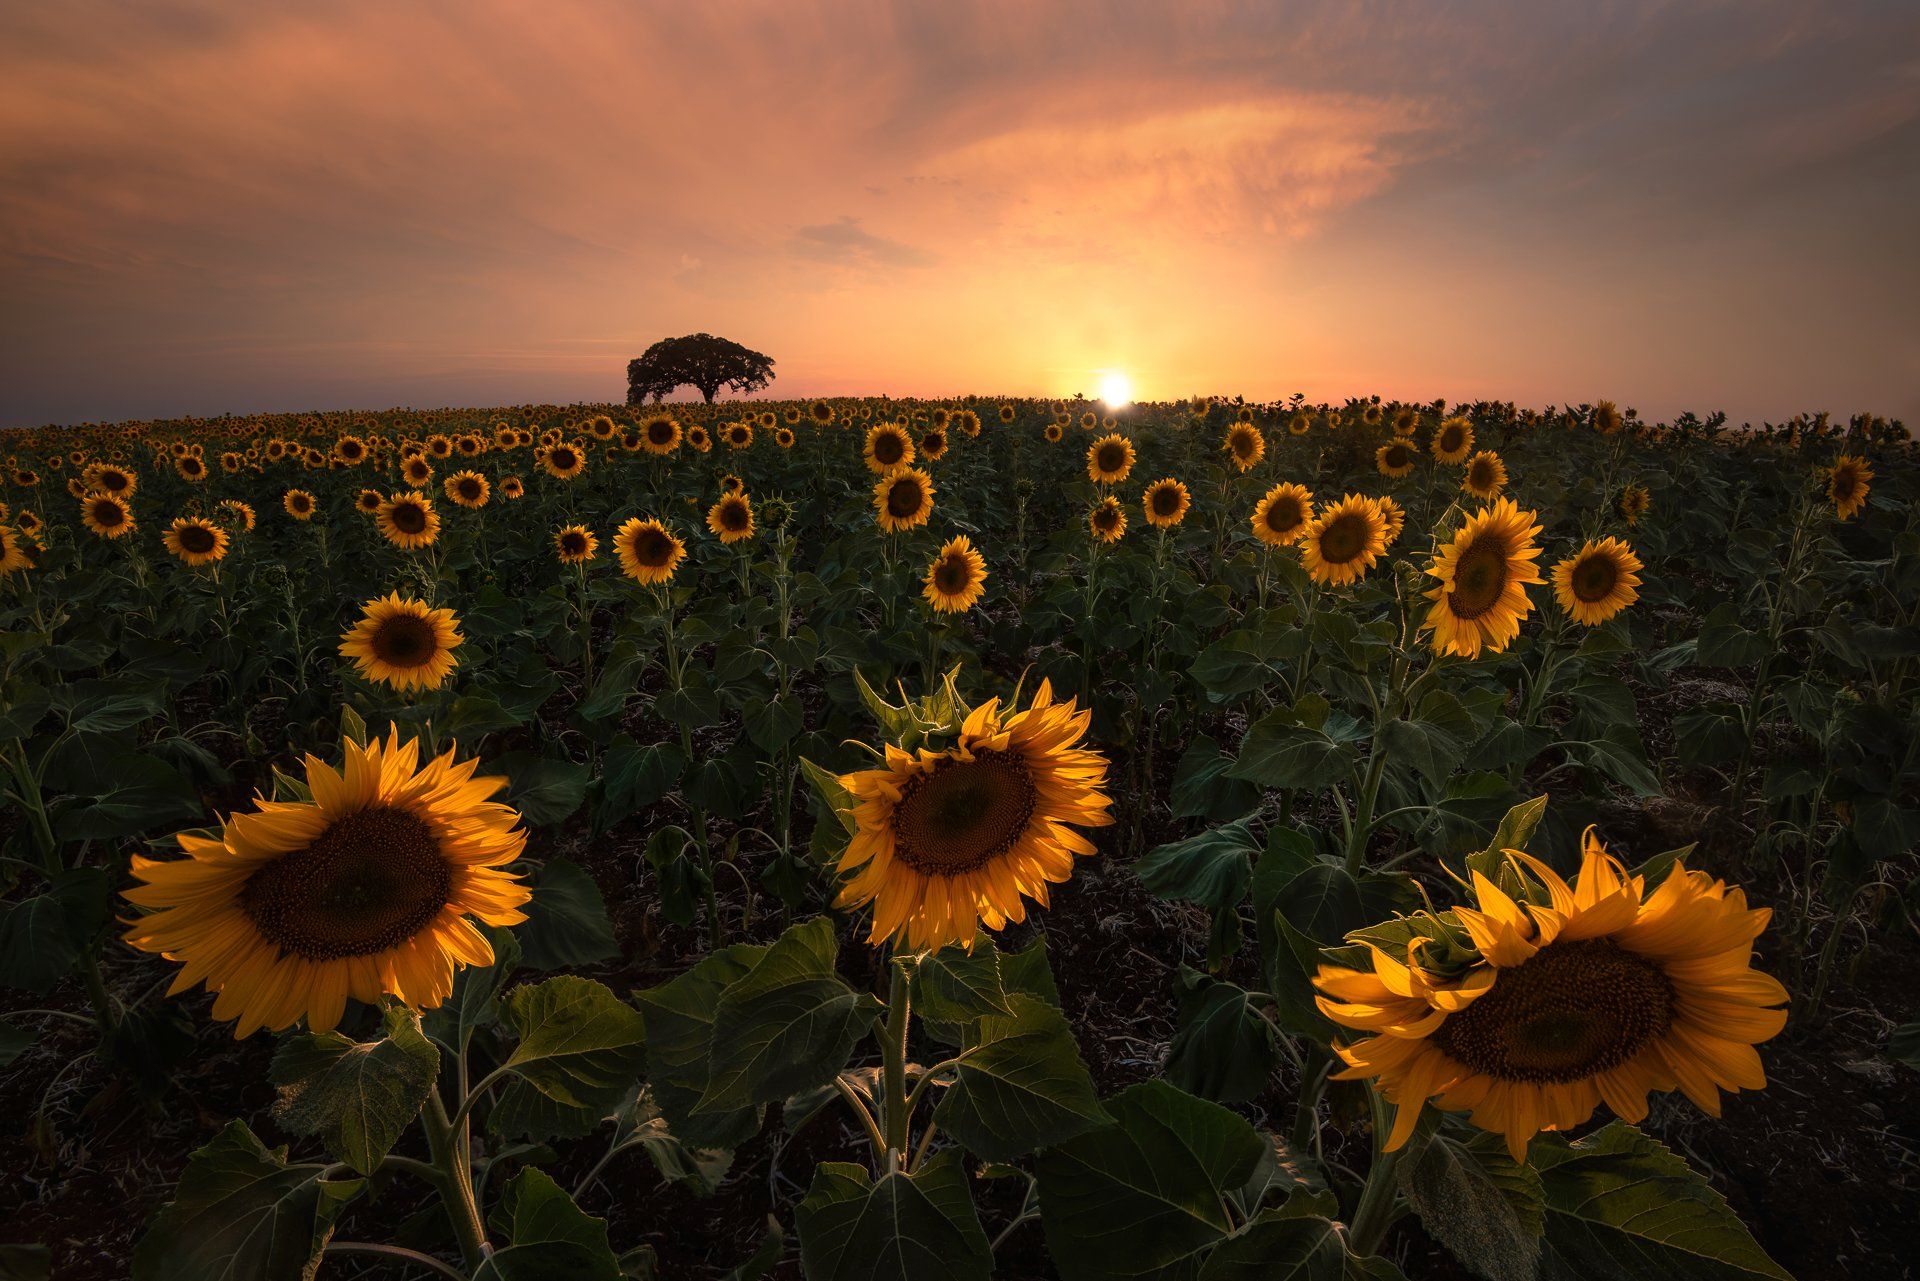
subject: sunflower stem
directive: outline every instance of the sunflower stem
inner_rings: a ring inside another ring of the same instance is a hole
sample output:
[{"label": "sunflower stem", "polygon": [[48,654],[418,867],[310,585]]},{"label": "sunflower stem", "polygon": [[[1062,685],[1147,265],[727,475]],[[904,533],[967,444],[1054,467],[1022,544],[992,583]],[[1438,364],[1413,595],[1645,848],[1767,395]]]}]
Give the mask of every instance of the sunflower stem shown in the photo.
[{"label": "sunflower stem", "polygon": [[1354,1256],[1363,1258],[1375,1254],[1395,1215],[1398,1189],[1397,1167],[1406,1149],[1384,1150],[1390,1132],[1388,1104],[1377,1092],[1369,1090],[1372,1115],[1374,1155],[1361,1196],[1349,1226],[1349,1249]]},{"label": "sunflower stem", "polygon": [[[453,1125],[437,1092],[430,1093],[423,1123],[432,1162],[440,1174],[442,1202],[468,1268],[475,1268],[491,1253],[473,1191],[470,1170],[460,1156]],[[489,1078],[460,1105],[459,1117],[463,1120],[471,1103],[493,1078]]]},{"label": "sunflower stem", "polygon": [[885,1132],[884,1174],[897,1172],[908,1154],[910,1103],[905,1084],[905,1067],[910,1011],[910,1000],[906,965],[896,956],[889,960],[890,973],[886,1020],[882,1032],[883,1080],[883,1108]]}]

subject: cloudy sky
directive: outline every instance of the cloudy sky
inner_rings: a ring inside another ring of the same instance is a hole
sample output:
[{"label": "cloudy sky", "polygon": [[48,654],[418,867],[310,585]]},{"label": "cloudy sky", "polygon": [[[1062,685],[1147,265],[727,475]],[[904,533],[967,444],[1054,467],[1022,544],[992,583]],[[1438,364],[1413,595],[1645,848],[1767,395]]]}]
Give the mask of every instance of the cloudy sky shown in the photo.
[{"label": "cloudy sky", "polygon": [[1913,0],[1417,3],[740,2],[93,3],[0,7],[0,424],[263,410],[619,399],[626,360],[659,336],[708,329],[776,357],[779,394],[1074,393],[1122,369],[1143,395],[1488,397],[1540,404],[1611,397],[1651,415],[1718,408],[1754,421],[1820,408],[1920,417],[1920,13]]}]

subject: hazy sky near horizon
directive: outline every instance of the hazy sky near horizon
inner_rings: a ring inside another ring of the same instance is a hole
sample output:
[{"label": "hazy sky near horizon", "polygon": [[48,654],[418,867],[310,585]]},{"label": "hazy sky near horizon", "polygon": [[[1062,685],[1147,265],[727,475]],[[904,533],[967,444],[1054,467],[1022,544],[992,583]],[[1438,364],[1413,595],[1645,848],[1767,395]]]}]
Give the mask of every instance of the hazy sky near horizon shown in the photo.
[{"label": "hazy sky near horizon", "polygon": [[1540,404],[1611,397],[1652,417],[1723,408],[1739,422],[1820,409],[1920,418],[1920,5],[1910,0],[1457,3],[772,2],[142,3],[69,0],[0,7],[0,425],[253,411],[621,399],[626,361],[659,336],[707,329],[774,355],[780,395],[1094,392],[1104,370],[1124,370],[1144,396],[1498,398]]}]

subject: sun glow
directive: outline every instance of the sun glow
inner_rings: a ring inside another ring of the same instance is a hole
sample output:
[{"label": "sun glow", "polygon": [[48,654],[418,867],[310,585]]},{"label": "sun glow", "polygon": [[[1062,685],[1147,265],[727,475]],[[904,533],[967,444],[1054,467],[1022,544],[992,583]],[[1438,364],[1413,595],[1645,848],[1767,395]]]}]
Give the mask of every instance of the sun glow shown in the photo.
[{"label": "sun glow", "polygon": [[1131,380],[1125,373],[1118,371],[1108,371],[1101,376],[1099,396],[1102,402],[1110,408],[1117,408],[1125,406],[1130,403],[1133,397],[1133,388]]}]

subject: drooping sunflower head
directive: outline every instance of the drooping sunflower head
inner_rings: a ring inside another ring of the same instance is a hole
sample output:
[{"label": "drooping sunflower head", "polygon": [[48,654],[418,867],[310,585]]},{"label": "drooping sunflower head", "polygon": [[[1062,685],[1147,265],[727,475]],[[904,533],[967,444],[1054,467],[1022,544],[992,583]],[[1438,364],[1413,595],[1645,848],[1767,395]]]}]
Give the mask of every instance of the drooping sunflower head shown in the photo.
[{"label": "drooping sunflower head", "polygon": [[1057,704],[1044,680],[1026,709],[1004,711],[996,698],[968,713],[949,749],[906,751],[889,743],[879,767],[842,776],[840,783],[854,798],[855,830],[838,866],[846,880],[835,902],[840,908],[873,905],[870,941],[918,950],[954,945],[970,948],[982,926],[992,931],[1025,919],[1027,899],[1046,907],[1049,885],[1069,880],[1075,857],[1093,855],[1096,847],[1072,828],[1109,825],[1112,820],[1105,791],[1106,758],[1079,746],[1091,717],[1071,700]]},{"label": "drooping sunflower head", "polygon": [[135,522],[129,503],[122,497],[106,494],[95,494],[83,500],[81,508],[83,522],[92,533],[107,539],[117,539],[134,530]]},{"label": "drooping sunflower head", "polygon": [[415,1008],[435,1008],[451,994],[457,966],[493,964],[493,948],[472,921],[498,926],[519,925],[530,891],[504,867],[520,857],[526,839],[513,808],[489,800],[508,780],[475,777],[476,759],[456,764],[451,752],[420,766],[417,742],[400,743],[397,731],[385,742],[344,743],[344,766],[336,770],[310,754],[304,766],[312,801],[256,801],[252,812],[230,815],[216,837],[183,832],[177,839],[188,857],[168,860],[134,856],[132,874],[142,883],[124,896],[146,913],[131,922],[124,938],[131,946],[181,963],[170,995],[203,983],[216,994],[215,1018],[236,1021],[235,1037],[287,1027],[304,1018],[316,1033],[337,1027],[349,998],[371,1005],[389,997]]},{"label": "drooping sunflower head", "polygon": [[448,477],[444,484],[444,491],[451,501],[464,508],[477,509],[485,506],[490,497],[491,487],[486,478],[477,472],[468,470],[456,473]]},{"label": "drooping sunflower head", "polygon": [[1635,484],[1629,484],[1621,491],[1616,504],[1617,511],[1629,526],[1637,525],[1639,519],[1649,509],[1651,500],[1649,491],[1645,487]]},{"label": "drooping sunflower head", "polygon": [[1521,511],[1511,499],[1502,499],[1470,516],[1448,545],[1432,561],[1424,572],[1440,581],[1425,595],[1434,602],[1421,628],[1433,631],[1435,651],[1476,659],[1482,651],[1500,652],[1518,636],[1522,620],[1531,612],[1532,604],[1525,588],[1542,581],[1537,565],[1539,527],[1533,512]]},{"label": "drooping sunflower head", "polygon": [[452,651],[463,643],[454,612],[392,593],[365,603],[360,619],[341,636],[340,655],[353,661],[363,679],[383,683],[398,691],[439,688],[458,664]]},{"label": "drooping sunflower head", "polygon": [[33,567],[33,560],[23,537],[12,526],[0,525],[0,579]]},{"label": "drooping sunflower head", "polygon": [[1605,435],[1614,435],[1622,429],[1623,417],[1617,406],[1612,401],[1602,400],[1595,404],[1592,411],[1592,424],[1597,431]]},{"label": "drooping sunflower head", "polygon": [[1264,434],[1248,418],[1236,422],[1229,430],[1224,443],[1225,450],[1230,454],[1237,469],[1244,474],[1263,459],[1266,451]]},{"label": "drooping sunflower head", "polygon": [[1124,535],[1127,524],[1125,512],[1117,498],[1107,495],[1099,500],[1090,511],[1088,519],[1089,531],[1098,542],[1108,544],[1115,543]]},{"label": "drooping sunflower head", "polygon": [[1385,522],[1385,544],[1390,547],[1397,541],[1405,526],[1405,512],[1391,496],[1382,495],[1374,500]]},{"label": "drooping sunflower head", "polygon": [[1495,452],[1483,450],[1472,455],[1467,464],[1463,478],[1462,489],[1476,498],[1490,500],[1496,497],[1506,487],[1508,476],[1504,463]]},{"label": "drooping sunflower head", "polygon": [[1312,493],[1298,483],[1283,482],[1272,487],[1256,505],[1251,520],[1253,532],[1260,541],[1272,546],[1285,546],[1297,541],[1305,531],[1314,514]]},{"label": "drooping sunflower head", "polygon": [[525,492],[524,484],[519,476],[508,476],[501,481],[499,489],[503,497],[509,500],[517,500],[523,497]]},{"label": "drooping sunflower head", "polygon": [[554,536],[554,544],[557,557],[563,564],[583,564],[592,560],[597,552],[598,538],[584,525],[570,525],[558,530]]},{"label": "drooping sunflower head", "polygon": [[616,551],[623,573],[643,585],[661,585],[671,580],[685,554],[684,543],[657,519],[634,517],[625,521],[615,535]]},{"label": "drooping sunflower head", "polygon": [[1324,585],[1338,586],[1358,581],[1386,551],[1386,521],[1375,499],[1351,492],[1336,502],[1324,507],[1307,524],[1300,537],[1304,566],[1313,580]]},{"label": "drooping sunflower head", "polygon": [[175,519],[162,537],[168,552],[189,566],[199,566],[216,562],[225,557],[229,548],[229,534],[212,522],[200,517],[181,517]]},{"label": "drooping sunflower head", "polygon": [[873,490],[876,519],[883,530],[890,533],[904,532],[925,525],[931,512],[935,487],[927,473],[917,468],[908,467],[882,477],[875,485]]},{"label": "drooping sunflower head", "polygon": [[657,456],[667,455],[677,449],[682,439],[682,429],[675,419],[662,413],[648,417],[641,425],[641,444],[647,452]]},{"label": "drooping sunflower head", "polygon": [[1474,434],[1471,422],[1463,416],[1455,415],[1444,420],[1434,432],[1431,448],[1435,457],[1442,463],[1457,464],[1465,460],[1472,449]]},{"label": "drooping sunflower head", "polygon": [[1557,601],[1577,622],[1588,627],[1602,625],[1638,600],[1639,572],[1644,566],[1628,545],[1616,537],[1587,542],[1578,552],[1557,564],[1551,573]]},{"label": "drooping sunflower head", "polygon": [[1376,469],[1384,476],[1397,478],[1408,474],[1413,470],[1414,458],[1412,445],[1403,440],[1397,439],[1379,447],[1375,452]]},{"label": "drooping sunflower head", "polygon": [[1108,434],[1096,440],[1089,446],[1087,454],[1087,471],[1090,480],[1098,484],[1118,484],[1123,482],[1131,472],[1135,459],[1135,451],[1132,442],[1120,434]]},{"label": "drooping sunflower head", "polygon": [[1142,497],[1142,503],[1147,523],[1156,528],[1167,529],[1181,523],[1190,508],[1190,494],[1184,483],[1169,477],[1156,481],[1145,490]]},{"label": "drooping sunflower head", "polygon": [[1335,1023],[1364,1035],[1350,1044],[1335,1044],[1347,1079],[1367,1079],[1399,1109],[1387,1147],[1396,1150],[1413,1135],[1424,1103],[1470,1113],[1473,1125],[1504,1136],[1513,1159],[1522,1162],[1534,1133],[1578,1127],[1603,1103],[1631,1124],[1645,1119],[1649,1092],[1679,1089],[1712,1116],[1720,1111],[1720,1092],[1764,1087],[1765,1075],[1754,1047],[1783,1028],[1787,995],[1780,983],[1752,968],[1752,944],[1771,917],[1767,909],[1748,910],[1743,892],[1675,862],[1655,889],[1610,855],[1589,827],[1583,838],[1581,870],[1571,886],[1542,861],[1519,850],[1489,851],[1470,860],[1473,905],[1356,932],[1316,975],[1319,1008]]},{"label": "drooping sunflower head", "polygon": [[724,544],[731,545],[753,538],[755,531],[754,513],[750,499],[743,489],[726,492],[707,512],[707,526]]},{"label": "drooping sunflower head", "polygon": [[430,545],[437,539],[441,521],[429,498],[415,490],[395,494],[383,501],[376,518],[379,531],[393,545],[404,550],[412,550]]},{"label": "drooping sunflower head", "polygon": [[1875,471],[1864,457],[1843,454],[1834,463],[1828,474],[1827,495],[1834,505],[1837,517],[1844,521],[1858,513],[1865,503]]},{"label": "drooping sunflower head", "polygon": [[882,423],[868,429],[864,445],[863,456],[866,467],[873,473],[884,476],[913,462],[915,455],[915,447],[906,429],[898,423]]},{"label": "drooping sunflower head", "polygon": [[235,499],[226,499],[221,502],[218,509],[228,524],[243,531],[252,531],[257,523],[257,514],[251,505],[243,501]]},{"label": "drooping sunflower head", "polygon": [[923,594],[935,611],[942,613],[961,613],[972,607],[983,596],[986,576],[985,560],[966,536],[957,536],[946,543],[927,570]]}]

